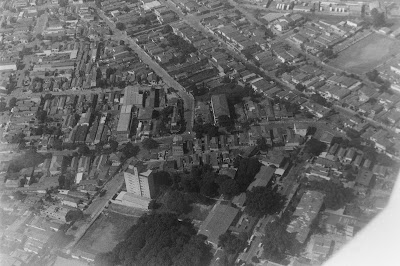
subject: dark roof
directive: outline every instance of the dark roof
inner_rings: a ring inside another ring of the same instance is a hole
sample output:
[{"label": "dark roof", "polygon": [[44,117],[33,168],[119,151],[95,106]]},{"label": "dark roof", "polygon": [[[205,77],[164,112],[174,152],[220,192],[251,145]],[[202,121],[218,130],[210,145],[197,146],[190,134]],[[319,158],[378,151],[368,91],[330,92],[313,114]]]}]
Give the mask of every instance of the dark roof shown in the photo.
[{"label": "dark roof", "polygon": [[212,107],[214,112],[215,117],[219,117],[225,115],[229,117],[230,117],[229,109],[227,99],[225,95],[223,94],[219,94],[221,95],[213,95],[211,98]]}]

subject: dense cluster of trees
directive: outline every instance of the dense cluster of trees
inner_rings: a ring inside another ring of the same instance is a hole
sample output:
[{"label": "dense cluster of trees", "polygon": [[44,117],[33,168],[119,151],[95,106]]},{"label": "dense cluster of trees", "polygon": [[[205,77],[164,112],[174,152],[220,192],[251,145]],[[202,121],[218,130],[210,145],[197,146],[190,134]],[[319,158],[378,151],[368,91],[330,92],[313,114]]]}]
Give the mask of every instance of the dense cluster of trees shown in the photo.
[{"label": "dense cluster of trees", "polygon": [[245,192],[247,188],[254,179],[255,176],[259,171],[261,167],[261,163],[259,162],[257,158],[241,158],[239,157],[235,162],[235,167],[238,167],[237,174],[236,172],[235,180],[238,184],[240,193],[241,192]]},{"label": "dense cluster of trees", "polygon": [[312,101],[321,105],[329,108],[330,106],[331,108],[331,104],[326,101],[327,100],[322,97],[322,96],[317,93],[318,94],[313,94],[310,98]]},{"label": "dense cluster of trees", "polygon": [[210,247],[205,244],[205,237],[200,235],[196,235],[196,230],[189,220],[179,221],[176,215],[169,213],[161,213],[159,214],[154,213],[142,216],[134,226],[127,231],[125,240],[119,243],[111,252],[98,254],[95,259],[95,264],[100,266],[123,265],[141,265],[178,266],[189,265],[194,266],[199,265],[208,265],[212,256],[210,251]]},{"label": "dense cluster of trees", "polygon": [[328,58],[331,58],[335,56],[335,55],[332,48],[324,48],[322,51],[323,55]]},{"label": "dense cluster of trees", "polygon": [[182,177],[180,184],[184,191],[188,193],[199,193],[207,197],[213,197],[218,196],[218,190],[219,184],[218,186],[219,179],[218,175],[214,172],[212,167],[209,165],[202,166],[193,166],[190,175]]},{"label": "dense cluster of trees", "polygon": [[306,142],[304,149],[304,153],[308,153],[314,156],[318,156],[320,154],[325,150],[326,150],[327,146],[326,144],[314,138],[311,138],[310,140]]},{"label": "dense cluster of trees", "polygon": [[14,97],[12,97],[9,102],[9,107],[12,108],[16,106],[17,99]]},{"label": "dense cluster of trees", "polygon": [[157,149],[159,146],[158,142],[156,140],[149,138],[147,138],[143,140],[142,143],[143,148],[147,150]]},{"label": "dense cluster of trees", "polygon": [[176,190],[172,190],[174,191],[170,191],[168,195],[165,203],[165,207],[170,211],[174,212],[178,215],[190,212],[191,208],[190,209],[190,204],[183,192]]},{"label": "dense cluster of trees", "polygon": [[307,189],[312,190],[319,191],[325,194],[324,203],[325,207],[329,209],[337,210],[343,207],[348,203],[352,202],[355,197],[353,190],[350,188],[345,188],[342,183],[337,183],[331,180],[323,180],[321,181],[310,181],[307,186]]},{"label": "dense cluster of trees", "polygon": [[45,156],[39,153],[38,153],[34,150],[27,150],[23,155],[18,157],[11,162],[9,167],[8,168],[8,172],[9,172],[13,173],[18,172],[24,168],[27,168],[39,165],[40,163],[44,162],[45,158]]},{"label": "dense cluster of trees", "polygon": [[228,231],[219,236],[219,241],[218,245],[223,248],[226,253],[231,254],[236,254],[244,248],[246,244],[246,241],[248,238],[247,234],[243,234],[238,236],[232,234],[232,233]]},{"label": "dense cluster of trees", "polygon": [[[201,138],[206,135],[211,138],[214,137],[219,136],[219,132],[218,127],[213,125],[209,123],[205,124],[197,123],[193,126],[193,130],[196,134],[196,138]],[[200,122],[202,121],[197,121]]]},{"label": "dense cluster of trees", "polygon": [[272,215],[277,214],[282,211],[285,205],[286,201],[286,197],[277,192],[277,190],[275,187],[274,189],[269,186],[265,187],[255,187],[250,191],[246,192],[246,201],[245,203],[246,207],[245,211],[250,215],[256,217],[262,217],[265,215]]},{"label": "dense cluster of trees", "polygon": [[83,212],[81,210],[77,209],[75,210],[70,210],[66,215],[66,221],[68,222],[72,222],[70,221],[74,222],[83,218]]},{"label": "dense cluster of trees", "polygon": [[140,147],[138,145],[134,145],[130,142],[128,142],[121,150],[123,156],[122,160],[137,156],[137,155],[140,151]]},{"label": "dense cluster of trees", "polygon": [[117,22],[116,24],[116,28],[121,31],[124,31],[126,29],[126,25],[125,24],[121,22]]},{"label": "dense cluster of trees", "polygon": [[177,50],[183,54],[183,55],[188,56],[189,54],[197,51],[195,47],[191,44],[186,41],[181,37],[172,33],[171,32],[168,36],[167,34],[167,39],[169,44],[174,47],[178,49]]},{"label": "dense cluster of trees", "polygon": [[295,233],[288,233],[286,230],[286,225],[278,221],[274,221],[266,226],[265,233],[262,241],[264,250],[264,254],[265,258],[276,263],[280,263],[285,260],[287,254],[293,255],[297,254],[299,250],[300,244],[295,238]]},{"label": "dense cluster of trees", "polygon": [[386,22],[385,20],[385,16],[384,12],[380,12],[375,8],[374,7],[371,11],[372,21],[373,26],[378,28],[384,26],[385,26]]}]

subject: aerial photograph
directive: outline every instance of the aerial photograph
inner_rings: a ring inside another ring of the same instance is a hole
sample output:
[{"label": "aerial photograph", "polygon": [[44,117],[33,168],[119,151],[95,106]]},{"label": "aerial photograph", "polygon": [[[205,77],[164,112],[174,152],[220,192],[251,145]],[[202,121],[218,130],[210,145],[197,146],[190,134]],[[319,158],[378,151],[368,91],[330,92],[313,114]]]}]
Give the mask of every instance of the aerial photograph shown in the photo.
[{"label": "aerial photograph", "polygon": [[400,1],[339,0],[0,0],[0,266],[320,266],[338,254],[383,212],[392,196],[400,166]]}]

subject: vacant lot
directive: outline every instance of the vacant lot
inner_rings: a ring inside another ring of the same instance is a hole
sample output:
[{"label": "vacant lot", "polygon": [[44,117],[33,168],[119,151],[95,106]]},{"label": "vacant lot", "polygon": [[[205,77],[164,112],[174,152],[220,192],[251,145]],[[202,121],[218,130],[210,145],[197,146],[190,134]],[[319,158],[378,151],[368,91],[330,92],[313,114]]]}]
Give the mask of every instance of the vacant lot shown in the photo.
[{"label": "vacant lot", "polygon": [[137,217],[126,216],[113,212],[106,213],[99,216],[99,217],[89,229],[83,237],[77,244],[76,248],[81,250],[95,255],[99,253],[111,251],[118,243],[124,239],[124,236],[128,229],[135,224],[138,219]]},{"label": "vacant lot", "polygon": [[373,69],[390,58],[394,55],[400,52],[400,41],[378,34],[374,33],[362,40],[340,53],[337,58],[332,60],[329,64],[335,67],[358,74],[363,74]]}]

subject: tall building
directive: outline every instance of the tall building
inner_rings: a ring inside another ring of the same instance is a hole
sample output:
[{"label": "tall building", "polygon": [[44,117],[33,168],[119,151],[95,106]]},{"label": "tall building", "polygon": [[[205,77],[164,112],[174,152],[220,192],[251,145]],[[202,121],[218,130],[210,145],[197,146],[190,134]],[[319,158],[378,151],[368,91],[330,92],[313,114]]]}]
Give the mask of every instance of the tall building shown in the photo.
[{"label": "tall building", "polygon": [[153,178],[151,174],[153,170],[147,170],[144,172],[140,172],[137,167],[133,166],[134,165],[129,165],[128,169],[124,172],[124,176],[126,185],[127,192],[146,198],[150,199],[155,196],[155,191]]}]

